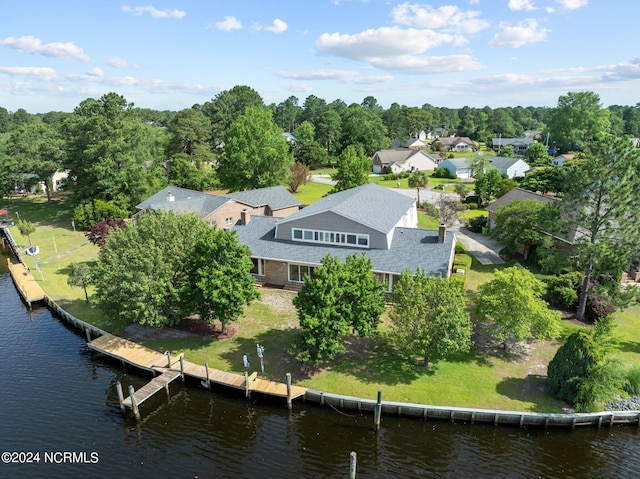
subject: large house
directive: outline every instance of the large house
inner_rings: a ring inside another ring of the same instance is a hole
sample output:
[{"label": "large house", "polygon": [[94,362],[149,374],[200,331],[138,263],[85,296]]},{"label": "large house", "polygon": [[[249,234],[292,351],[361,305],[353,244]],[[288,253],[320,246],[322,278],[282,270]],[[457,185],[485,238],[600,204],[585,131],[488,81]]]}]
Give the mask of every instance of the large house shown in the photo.
[{"label": "large house", "polygon": [[371,260],[375,276],[384,283],[388,292],[392,291],[393,285],[402,271],[420,269],[428,274],[450,277],[455,250],[455,235],[441,226],[438,231],[417,228],[417,213],[415,199],[375,184],[367,184],[362,186],[329,195],[285,218],[244,214],[241,220],[234,228],[241,243],[249,247],[254,265],[252,272],[259,282],[298,290],[306,274],[313,275],[314,268],[321,266],[321,259],[330,253],[343,261],[350,255],[363,253]]},{"label": "large house", "polygon": [[[521,159],[517,158],[491,156],[481,157],[484,158],[490,166],[498,170],[500,174],[505,175],[509,178],[524,177],[526,172],[530,170],[529,165]],[[464,158],[449,158],[439,163],[439,168],[445,168],[451,174],[456,174],[458,178],[465,179],[472,178],[473,172],[471,166],[474,159]]]},{"label": "large house", "polygon": [[430,154],[423,150],[411,148],[395,148],[387,150],[381,150],[375,153],[372,159],[373,164],[372,169],[373,173],[381,174],[386,173],[396,173],[417,171],[433,171],[437,166],[439,157]]},{"label": "large house", "polygon": [[285,217],[300,210],[300,202],[283,186],[277,186],[225,194],[226,195],[216,195],[172,186],[168,186],[136,206],[137,210],[159,210],[172,211],[182,214],[189,213],[194,214],[211,226],[229,229],[238,222],[243,214],[263,215],[277,217]]}]

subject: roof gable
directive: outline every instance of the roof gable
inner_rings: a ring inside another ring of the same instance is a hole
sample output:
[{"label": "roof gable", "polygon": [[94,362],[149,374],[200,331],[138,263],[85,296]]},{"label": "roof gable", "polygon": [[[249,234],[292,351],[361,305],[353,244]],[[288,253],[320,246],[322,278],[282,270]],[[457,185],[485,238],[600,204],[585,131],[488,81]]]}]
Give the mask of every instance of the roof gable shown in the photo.
[{"label": "roof gable", "polygon": [[[407,212],[415,203],[415,199],[396,192],[373,183],[364,185],[327,196],[280,221],[283,224],[327,212],[331,212],[350,220],[356,222],[380,232],[387,233],[405,216]],[[384,206],[384,215],[380,212],[381,206]]]},{"label": "roof gable", "polygon": [[244,203],[253,207],[268,206],[272,210],[276,210],[293,206],[299,206],[300,202],[283,186],[279,185],[277,186],[267,187],[254,190],[250,190],[231,193],[224,195],[225,197]]}]

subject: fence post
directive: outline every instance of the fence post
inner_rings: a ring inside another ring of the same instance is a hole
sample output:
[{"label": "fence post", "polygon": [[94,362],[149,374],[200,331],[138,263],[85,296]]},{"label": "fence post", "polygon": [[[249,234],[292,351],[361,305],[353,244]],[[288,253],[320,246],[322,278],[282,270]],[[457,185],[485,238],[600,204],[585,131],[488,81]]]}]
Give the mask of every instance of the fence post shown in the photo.
[{"label": "fence post", "polygon": [[380,390],[378,391],[377,402],[375,407],[374,416],[374,428],[376,432],[378,432],[380,428],[381,417],[382,407],[382,391]]}]

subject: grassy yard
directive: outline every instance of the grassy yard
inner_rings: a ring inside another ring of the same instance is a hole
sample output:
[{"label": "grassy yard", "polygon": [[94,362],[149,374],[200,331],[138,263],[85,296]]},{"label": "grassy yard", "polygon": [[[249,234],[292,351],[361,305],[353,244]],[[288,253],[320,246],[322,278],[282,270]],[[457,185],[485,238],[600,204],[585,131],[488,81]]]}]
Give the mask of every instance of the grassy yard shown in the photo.
[{"label": "grassy yard", "polygon": [[[356,339],[349,344],[348,353],[310,375],[305,373],[287,353],[299,329],[296,313],[291,303],[292,292],[262,288],[262,299],[252,302],[238,322],[232,325],[238,331],[233,338],[219,342],[214,337],[193,335],[169,339],[146,339],[143,343],[159,351],[183,352],[190,361],[229,371],[242,372],[242,354],[249,354],[256,361],[255,348],[258,343],[265,347],[265,366],[267,378],[282,380],[286,372],[292,372],[297,383],[316,389],[374,399],[378,390],[382,390],[384,399],[441,405],[560,412],[563,406],[544,392],[546,367],[560,343],[556,341],[538,341],[529,346],[527,354],[508,354],[496,347],[478,347],[468,354],[437,363],[427,370],[397,355],[389,339],[389,326],[384,319],[378,336],[372,339]],[[37,229],[30,239],[42,249],[37,259],[41,266],[42,277],[34,267],[37,258],[25,257],[26,262],[49,295],[76,316],[112,332],[121,332],[121,325],[110,322],[103,313],[87,304],[82,289],[69,287],[66,282],[69,262],[91,262],[97,259],[98,249],[87,243],[82,232],[73,232],[68,202],[64,196],[57,196],[55,202],[49,206],[43,198],[33,197],[0,202],[0,207],[8,207],[13,215],[18,212],[21,218],[34,222]],[[613,352],[627,368],[640,363],[640,307],[635,307],[618,314],[618,341]],[[471,302],[479,285],[491,278],[495,270],[510,265],[484,266],[474,260],[466,284]],[[299,194],[309,202],[322,196],[332,186],[310,182],[303,186]],[[29,241],[14,228],[10,230],[19,245],[27,246]],[[567,321],[562,321],[563,337],[579,326]],[[468,210],[468,214],[485,214],[480,210]]]}]

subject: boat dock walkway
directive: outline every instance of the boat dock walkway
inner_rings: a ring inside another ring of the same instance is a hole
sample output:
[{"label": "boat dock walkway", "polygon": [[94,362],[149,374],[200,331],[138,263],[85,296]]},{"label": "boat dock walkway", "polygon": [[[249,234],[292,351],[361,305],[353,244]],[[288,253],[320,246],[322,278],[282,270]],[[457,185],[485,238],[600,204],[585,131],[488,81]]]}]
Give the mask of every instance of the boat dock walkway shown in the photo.
[{"label": "boat dock walkway", "polygon": [[23,263],[12,263],[8,257],[7,259],[8,269],[19,292],[25,302],[30,306],[32,302],[42,301],[46,299],[46,295],[43,289],[30,272],[29,268]]},{"label": "boat dock walkway", "polygon": [[257,372],[243,375],[219,370],[196,364],[186,360],[182,354],[173,357],[167,354],[163,354],[131,341],[109,334],[105,334],[87,343],[91,349],[141,369],[160,375],[152,379],[150,383],[135,391],[130,387],[128,398],[124,399],[121,386],[118,382],[118,391],[121,408],[127,407],[135,412],[138,418],[137,407],[164,387],[168,392],[168,385],[178,377],[183,378],[187,376],[198,379],[207,387],[212,383],[239,390],[244,390],[247,396],[252,392],[273,396],[287,398],[288,404],[294,399],[305,395],[307,388],[291,385],[289,374],[287,384],[268,380],[257,377]]}]

